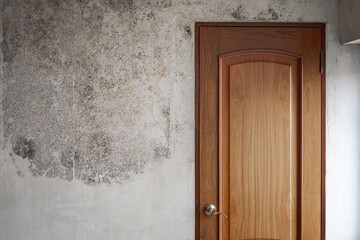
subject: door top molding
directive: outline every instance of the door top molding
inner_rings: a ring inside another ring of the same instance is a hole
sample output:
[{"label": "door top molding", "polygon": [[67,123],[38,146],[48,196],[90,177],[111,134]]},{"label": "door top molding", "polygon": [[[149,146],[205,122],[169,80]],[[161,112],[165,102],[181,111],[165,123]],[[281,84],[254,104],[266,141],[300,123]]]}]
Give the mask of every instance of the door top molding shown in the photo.
[{"label": "door top molding", "polygon": [[301,59],[302,57],[303,56],[290,52],[283,51],[279,50],[265,49],[251,49],[247,50],[244,50],[232,52],[220,55],[219,58],[219,59],[224,60],[234,57],[240,56],[242,55],[257,54],[265,54],[276,55],[293,58],[296,59]]},{"label": "door top molding", "polygon": [[325,28],[326,24],[327,23],[319,22],[195,22],[195,27],[247,27],[300,27],[305,28],[303,27],[317,28],[315,27],[321,28]]}]

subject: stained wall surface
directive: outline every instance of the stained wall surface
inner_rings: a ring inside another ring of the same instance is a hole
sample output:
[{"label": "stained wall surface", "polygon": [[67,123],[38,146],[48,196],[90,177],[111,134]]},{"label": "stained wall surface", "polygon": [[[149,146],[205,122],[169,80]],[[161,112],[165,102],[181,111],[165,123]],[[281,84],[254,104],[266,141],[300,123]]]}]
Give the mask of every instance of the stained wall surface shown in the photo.
[{"label": "stained wall surface", "polygon": [[339,38],[339,2],[335,0],[260,0],[256,1],[234,0],[80,0],[76,1],[44,0],[1,0],[0,115],[0,239],[140,239],[148,240],[173,239],[194,239],[194,22],[199,21],[235,21],[327,22],[327,113],[327,177],[327,239],[360,239],[360,123],[360,48],[356,46],[341,46]]}]

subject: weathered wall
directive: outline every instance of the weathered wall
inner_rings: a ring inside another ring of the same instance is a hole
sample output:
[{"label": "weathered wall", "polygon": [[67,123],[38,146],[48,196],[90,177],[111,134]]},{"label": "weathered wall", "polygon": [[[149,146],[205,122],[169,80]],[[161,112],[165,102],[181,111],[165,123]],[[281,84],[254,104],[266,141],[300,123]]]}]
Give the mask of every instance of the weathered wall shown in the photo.
[{"label": "weathered wall", "polygon": [[360,51],[358,47],[341,46],[339,42],[339,4],[337,0],[262,0],[256,1],[234,0],[227,1],[213,0],[204,1],[194,0],[80,0],[76,1],[14,0],[3,0],[1,12],[1,107],[0,142],[1,146],[0,177],[0,239],[194,239],[194,21],[307,21],[327,22],[327,235],[327,239],[359,239],[360,209],[360,153],[358,149],[360,142],[360,110],[358,106],[360,99]]}]

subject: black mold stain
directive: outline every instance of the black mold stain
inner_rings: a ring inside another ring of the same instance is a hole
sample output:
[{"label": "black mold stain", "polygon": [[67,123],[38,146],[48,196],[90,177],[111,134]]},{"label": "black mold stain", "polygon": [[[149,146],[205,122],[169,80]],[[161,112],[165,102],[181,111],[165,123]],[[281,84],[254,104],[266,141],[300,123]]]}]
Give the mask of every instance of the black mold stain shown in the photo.
[{"label": "black mold stain", "polygon": [[[140,6],[136,6],[133,0],[114,0],[92,1],[87,0],[69,1],[54,0],[48,1],[39,1],[5,0],[1,15],[3,26],[3,39],[1,46],[4,56],[4,69],[6,93],[5,118],[13,117],[15,122],[5,127],[5,137],[14,139],[12,156],[18,155],[30,162],[29,169],[33,176],[42,176],[70,181],[75,178],[89,184],[105,183],[109,184],[127,180],[134,174],[142,173],[147,163],[156,160],[170,157],[171,152],[168,147],[170,139],[170,106],[166,104],[162,110],[163,118],[161,129],[167,137],[157,144],[157,139],[149,138],[151,145],[158,148],[143,148],[142,144],[148,140],[146,135],[135,131],[134,137],[131,131],[112,135],[113,125],[117,120],[124,122],[119,125],[145,127],[148,120],[137,121],[143,108],[141,92],[131,90],[136,85],[140,90],[145,81],[144,74],[148,69],[144,66],[152,60],[147,59],[148,53],[137,41],[137,26],[133,25],[131,19],[137,20],[139,24],[145,22],[152,28],[156,12],[143,5],[154,7],[154,2],[147,1]],[[191,27],[180,25],[180,31],[187,39],[193,35]],[[113,18],[123,13],[129,19],[118,18],[111,22],[104,21],[107,14]],[[122,23],[129,21],[130,26],[121,34],[115,31],[123,28]],[[164,7],[172,6],[172,1],[167,0],[160,3]],[[158,34],[156,27],[147,34]],[[113,108],[108,107],[115,102],[120,104]],[[124,45],[131,46],[128,51]],[[114,66],[113,62],[123,64]],[[110,60],[109,68],[105,63]],[[136,84],[130,83],[136,81],[140,82]],[[11,135],[19,129],[16,135]],[[113,23],[120,24],[112,27]],[[157,54],[160,59],[160,50]]]},{"label": "black mold stain", "polygon": [[46,171],[45,176],[49,178],[54,178],[58,176],[59,174],[58,170],[57,169],[56,165],[55,165],[53,166],[52,166]]},{"label": "black mold stain", "polygon": [[275,11],[275,9],[270,7],[267,12],[262,11],[253,19],[256,20],[263,20],[261,21],[268,20],[275,21],[279,20],[280,17],[282,17],[282,14]]},{"label": "black mold stain", "polygon": [[154,150],[154,152],[155,158],[159,159],[166,158],[170,158],[171,152],[170,148],[166,147],[156,147]]},{"label": "black mold stain", "polygon": [[61,156],[60,160],[60,164],[67,169],[73,169],[74,162],[73,157],[73,152],[71,151],[67,151],[69,152],[62,153]]},{"label": "black mold stain", "polygon": [[1,43],[1,49],[3,53],[3,61],[6,63],[12,63],[19,50],[22,46],[23,45],[21,39],[12,37],[16,35],[16,31],[13,26],[14,24],[10,19],[2,17],[1,20],[2,20],[3,36],[3,40]]},{"label": "black mold stain", "polygon": [[12,63],[14,58],[17,54],[17,49],[20,48],[19,43],[15,42],[10,42],[7,36],[6,29],[4,29],[3,38],[3,40],[1,44],[1,48],[3,53],[3,61],[6,63]]},{"label": "black mold stain", "polygon": [[151,11],[151,12],[147,14],[147,19],[148,21],[151,20],[155,19],[155,15],[153,11]]},{"label": "black mold stain", "polygon": [[91,86],[87,85],[83,90],[81,96],[81,98],[83,102],[87,102],[94,99],[94,88]]},{"label": "black mold stain", "polygon": [[93,154],[93,158],[96,160],[100,160],[100,161],[105,158],[109,157],[112,151],[111,147],[111,143],[112,141],[111,137],[107,134],[103,132],[97,132],[99,133],[95,133],[90,137],[89,150],[90,152],[91,150]]},{"label": "black mold stain", "polygon": [[162,113],[166,120],[166,126],[167,126],[165,130],[165,134],[167,141],[167,143],[170,143],[170,131],[171,133],[170,124],[170,107],[169,105],[167,106],[162,109]]},{"label": "black mold stain", "polygon": [[16,172],[18,176],[22,177],[26,176],[19,170],[16,171],[18,172]]},{"label": "black mold stain", "polygon": [[278,20],[279,19],[279,15],[278,14],[274,9],[270,8],[268,11],[268,12],[270,15],[272,20]]},{"label": "black mold stain", "polygon": [[239,20],[244,20],[249,18],[249,13],[248,13],[243,5],[241,5],[236,9],[235,9],[231,12],[231,16],[236,19]]},{"label": "black mold stain", "polygon": [[192,31],[190,26],[185,26],[184,31],[185,29],[186,34],[190,37],[192,36]]},{"label": "black mold stain", "polygon": [[157,1],[155,2],[156,6],[163,8],[167,8],[172,6],[173,5],[172,0],[160,0],[162,1]]},{"label": "black mold stain", "polygon": [[132,0],[108,0],[104,1],[104,4],[110,8],[114,11],[121,11],[119,12],[125,11],[132,10],[134,5],[134,1]]},{"label": "black mold stain", "polygon": [[26,137],[18,137],[13,145],[13,151],[16,155],[20,156],[25,159],[26,158],[31,160],[34,158],[35,154],[35,144],[33,140],[25,138]]},{"label": "black mold stain", "polygon": [[[59,64],[60,62],[60,55],[57,48],[56,37],[53,33],[58,28],[61,21],[61,16],[54,14],[61,6],[60,1],[49,1],[43,4],[39,2],[32,3],[31,1],[25,1],[20,3],[14,0],[13,3],[4,3],[4,10],[9,12],[2,17],[3,29],[3,40],[1,47],[4,54],[4,61],[11,64],[16,56],[23,47],[26,47],[32,51],[32,56],[36,58],[43,63],[38,65],[38,67],[49,67],[48,62]],[[27,11],[18,11],[18,7],[21,7]]]},{"label": "black mold stain", "polygon": [[37,160],[33,159],[35,160],[29,160],[30,164],[29,168],[33,176],[43,176],[50,167],[51,167],[50,164],[48,164],[40,160],[36,159]]},{"label": "black mold stain", "polygon": [[95,6],[87,6],[81,8],[82,15],[82,19],[87,23],[86,26],[90,28],[92,33],[91,36],[92,37],[96,35],[101,29],[103,24],[103,20],[105,16],[104,10],[100,8]]}]

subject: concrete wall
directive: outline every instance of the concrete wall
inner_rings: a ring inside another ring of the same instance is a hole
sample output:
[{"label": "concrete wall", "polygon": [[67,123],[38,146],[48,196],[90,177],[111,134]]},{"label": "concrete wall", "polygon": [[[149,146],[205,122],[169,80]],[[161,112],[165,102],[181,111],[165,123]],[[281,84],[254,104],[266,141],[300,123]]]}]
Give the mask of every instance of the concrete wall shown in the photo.
[{"label": "concrete wall", "polygon": [[360,239],[360,149],[360,48],[339,45],[339,4],[337,0],[262,0],[256,1],[234,0],[227,1],[213,0],[80,0],[76,1],[14,0],[2,0],[1,5],[1,70],[0,179],[0,239],[85,239],[194,239],[194,21],[256,21],[327,22],[327,224],[327,239]]},{"label": "concrete wall", "polygon": [[340,36],[342,43],[356,44],[360,44],[360,23],[359,19],[360,11],[360,1],[356,0],[340,0]]}]

